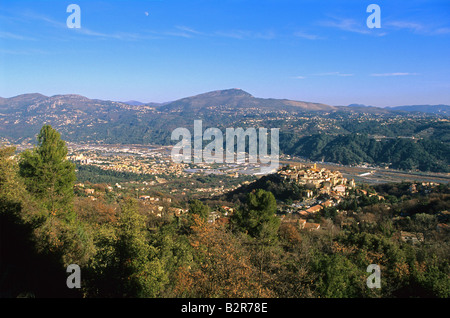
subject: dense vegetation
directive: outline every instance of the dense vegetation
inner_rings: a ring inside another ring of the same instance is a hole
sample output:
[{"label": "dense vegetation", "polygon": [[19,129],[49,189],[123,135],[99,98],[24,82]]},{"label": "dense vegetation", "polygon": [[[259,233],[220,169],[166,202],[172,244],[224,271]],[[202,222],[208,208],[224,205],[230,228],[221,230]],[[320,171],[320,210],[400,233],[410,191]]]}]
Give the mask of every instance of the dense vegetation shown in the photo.
[{"label": "dense vegetation", "polygon": [[366,135],[360,135],[356,134],[332,136],[330,135],[319,134],[303,137],[299,137],[292,134],[287,134],[281,141],[280,147],[286,153],[291,155],[300,156],[316,161],[321,161],[338,163],[346,165],[354,165],[364,163],[389,166],[396,169],[407,170],[413,170],[441,172],[449,172],[450,145],[430,139],[414,140],[415,139],[396,138],[379,141]]},{"label": "dense vegetation", "polygon": [[[375,188],[364,186],[368,194],[376,192],[386,198],[381,201],[368,195],[352,193],[336,207],[322,210],[314,220],[322,225],[320,231],[301,231],[295,222],[282,221],[276,215],[277,201],[302,198],[302,189],[279,184],[276,179],[266,179],[229,202],[236,210],[230,217],[221,217],[212,224],[207,217],[216,207],[208,201],[191,200],[186,214],[178,216],[168,214],[158,217],[148,211],[147,206],[126,195],[110,198],[105,192],[94,201],[89,198],[76,196],[66,189],[73,188],[75,167],[63,158],[67,150],[58,133],[46,125],[40,132],[38,147],[21,155],[18,164],[12,157],[14,148],[0,148],[0,178],[1,272],[0,291],[3,298],[29,294],[39,297],[51,296],[108,297],[382,297],[450,297],[450,236],[446,227],[437,228],[437,224],[449,224],[448,215],[442,212],[450,209],[450,189],[447,184],[432,188],[420,187],[413,193],[409,190],[410,184],[379,185]],[[66,288],[66,266],[77,263],[82,269],[82,287],[78,291]],[[368,289],[366,268],[370,263],[381,266],[381,288]],[[404,242],[398,235],[399,231],[422,233],[425,239],[415,244]]]},{"label": "dense vegetation", "polygon": [[102,169],[98,167],[90,165],[78,165],[76,173],[78,181],[82,182],[99,183],[106,183],[113,184],[121,182],[138,181],[146,181],[153,180],[155,176],[143,174],[139,174],[128,172],[122,171],[108,170]]}]

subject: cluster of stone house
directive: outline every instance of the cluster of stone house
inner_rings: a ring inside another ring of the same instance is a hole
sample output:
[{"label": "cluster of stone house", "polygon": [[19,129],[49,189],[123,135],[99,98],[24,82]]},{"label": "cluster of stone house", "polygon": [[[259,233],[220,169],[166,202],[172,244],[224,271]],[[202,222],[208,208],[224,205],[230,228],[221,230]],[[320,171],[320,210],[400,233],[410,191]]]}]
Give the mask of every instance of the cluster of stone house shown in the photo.
[{"label": "cluster of stone house", "polygon": [[[336,197],[344,196],[348,194],[348,190],[355,187],[355,183],[353,179],[349,180],[343,177],[339,171],[333,171],[323,168],[319,169],[315,163],[313,166],[297,165],[290,165],[279,170],[278,173],[284,180],[288,180],[292,182],[295,182],[301,185],[314,185],[319,191],[321,193]],[[309,193],[309,197],[313,194]]]},{"label": "cluster of stone house", "polygon": [[284,179],[289,179],[295,181],[300,184],[312,184],[319,188],[323,186],[323,183],[327,182],[327,185],[331,187],[335,186],[339,184],[347,184],[347,179],[343,177],[339,171],[331,171],[327,169],[323,168],[319,169],[315,163],[313,166],[299,165],[290,165],[286,167],[281,169],[278,173],[286,178]]}]

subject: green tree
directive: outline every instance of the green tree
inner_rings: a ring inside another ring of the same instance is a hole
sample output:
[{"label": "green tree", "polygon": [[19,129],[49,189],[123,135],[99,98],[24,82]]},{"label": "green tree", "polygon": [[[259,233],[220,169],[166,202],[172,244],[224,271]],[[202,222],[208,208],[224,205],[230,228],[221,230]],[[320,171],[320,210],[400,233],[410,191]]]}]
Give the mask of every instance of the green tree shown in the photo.
[{"label": "green tree", "polygon": [[270,285],[270,275],[266,274],[276,265],[274,261],[279,253],[278,248],[278,231],[280,224],[279,219],[275,215],[277,207],[276,201],[274,196],[271,192],[260,189],[258,189],[249,193],[247,197],[247,202],[245,206],[237,210],[232,216],[231,221],[237,230],[248,234],[246,245],[248,245],[250,258],[257,271],[258,284],[262,286]]},{"label": "green tree", "polygon": [[279,219],[275,215],[277,207],[274,195],[270,192],[260,189],[248,194],[246,206],[238,210],[233,214],[232,219],[233,224],[237,227],[237,229],[247,233],[253,237],[257,237],[264,236],[265,240],[276,239],[277,234],[280,223]]},{"label": "green tree", "polygon": [[198,200],[192,200],[189,204],[189,213],[190,215],[195,214],[199,215],[202,220],[206,220],[208,218],[209,214],[209,207]]},{"label": "green tree", "polygon": [[413,216],[411,230],[414,232],[418,233],[422,233],[424,236],[424,240],[427,241],[432,235],[438,223],[436,216],[424,213],[418,213]]},{"label": "green tree", "polygon": [[160,297],[180,297],[174,291],[178,278],[177,276],[179,268],[184,267],[192,266],[193,264],[192,245],[190,244],[189,237],[185,235],[180,235],[178,229],[176,220],[173,222],[160,226],[157,231],[152,234],[151,243],[158,251],[158,257],[163,265],[164,272],[167,273],[168,279],[167,284],[164,285],[162,291],[161,289]]},{"label": "green tree", "polygon": [[121,212],[119,216],[119,221],[117,233],[117,240],[115,244],[115,255],[117,259],[117,270],[116,274],[119,279],[119,289],[124,297],[153,297],[157,296],[166,280],[166,275],[163,271],[163,267],[157,256],[157,251],[155,247],[149,244],[149,240],[148,233],[145,227],[145,217],[138,212],[137,203],[134,199],[126,199],[121,205]]},{"label": "green tree", "polygon": [[204,204],[199,200],[196,199],[189,202],[189,206],[187,216],[184,224],[185,228],[184,230],[189,233],[191,232],[191,227],[195,224],[194,219],[198,216],[201,220],[206,222],[208,218],[210,210],[209,211],[209,206]]},{"label": "green tree", "polygon": [[68,151],[64,141],[60,138],[60,134],[49,125],[44,125],[37,137],[38,145],[32,150],[28,150],[22,153],[19,165],[19,171],[24,180],[27,190],[43,202],[45,207],[52,213],[61,210],[66,212],[71,210],[71,205],[73,197],[73,185],[76,180],[75,169],[75,165],[66,159]]},{"label": "green tree", "polygon": [[340,254],[329,255],[321,253],[316,264],[315,262],[314,268],[320,275],[320,276],[316,283],[317,292],[323,297],[328,298],[347,298],[362,297],[364,290],[367,289],[365,285],[366,281],[365,278],[366,274],[345,256]]},{"label": "green tree", "polygon": [[[23,180],[18,176],[18,164],[14,158],[15,148],[11,147],[1,147],[0,152],[0,275],[0,297],[15,297],[20,293],[27,293],[39,297],[77,297],[81,295],[77,291],[68,289],[64,283],[66,276],[65,268],[61,264],[62,259],[59,254],[52,253],[51,246],[47,236],[42,234],[48,222],[47,213],[26,190]],[[78,239],[71,238],[74,245],[78,243]],[[45,245],[45,252],[40,247]],[[55,232],[54,226],[51,232]],[[77,259],[76,263],[81,264]]]},{"label": "green tree", "polygon": [[78,219],[73,208],[74,184],[76,180],[75,165],[66,159],[68,151],[65,142],[61,139],[60,134],[49,125],[44,125],[37,136],[38,145],[32,150],[27,150],[21,154],[19,162],[19,174],[22,178],[27,190],[45,210],[35,230],[37,251],[54,255],[66,266],[72,263],[80,265],[86,262],[93,250],[91,233],[86,225]]}]

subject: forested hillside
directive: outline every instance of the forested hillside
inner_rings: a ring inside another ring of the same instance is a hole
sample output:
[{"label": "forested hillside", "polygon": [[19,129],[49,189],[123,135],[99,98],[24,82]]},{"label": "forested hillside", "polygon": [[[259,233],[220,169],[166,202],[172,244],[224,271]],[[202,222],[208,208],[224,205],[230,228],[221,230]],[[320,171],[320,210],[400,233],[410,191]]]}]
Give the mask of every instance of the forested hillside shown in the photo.
[{"label": "forested hillside", "polygon": [[413,170],[441,172],[445,172],[450,171],[449,164],[450,152],[450,148],[449,144],[427,138],[419,140],[408,138],[397,138],[377,140],[366,135],[355,134],[341,135],[336,136],[320,134],[302,137],[298,137],[292,134],[286,134],[281,140],[280,148],[286,153],[291,155],[304,157],[316,161],[321,161],[338,163],[346,165],[355,165],[363,163],[388,166],[392,168],[404,170]]},{"label": "forested hillside", "polygon": [[[304,189],[269,176],[241,189],[236,195],[225,199],[193,200],[185,203],[188,211],[182,214],[165,213],[159,216],[150,211],[147,205],[124,192],[112,197],[105,187],[98,187],[95,199],[74,194],[74,166],[65,160],[66,146],[54,128],[45,125],[39,134],[37,147],[14,158],[14,148],[0,148],[0,222],[1,229],[0,286],[1,296],[64,297],[273,297],[292,298],[315,297],[450,297],[450,243],[448,211],[450,207],[450,189],[448,185],[420,186],[411,191],[411,184],[380,185],[374,188],[364,185],[350,193],[338,206],[324,209],[313,217],[321,229],[314,231],[303,230],[289,215],[280,215],[279,202],[304,198]],[[65,268],[70,264],[79,264],[82,280],[80,289],[67,289]],[[382,273],[381,288],[367,288],[367,268],[369,264],[379,264]],[[413,242],[405,241],[402,236],[405,231],[423,235],[423,239]],[[221,216],[211,223],[212,212]]]}]

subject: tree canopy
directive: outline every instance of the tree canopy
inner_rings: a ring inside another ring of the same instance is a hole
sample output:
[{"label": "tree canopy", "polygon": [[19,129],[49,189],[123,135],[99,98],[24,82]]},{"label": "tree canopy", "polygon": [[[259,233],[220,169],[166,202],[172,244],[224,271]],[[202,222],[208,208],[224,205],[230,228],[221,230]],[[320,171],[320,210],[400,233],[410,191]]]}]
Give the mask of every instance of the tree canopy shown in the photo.
[{"label": "tree canopy", "polygon": [[20,174],[24,179],[27,190],[42,200],[47,209],[54,213],[61,209],[66,212],[71,209],[70,204],[73,198],[73,187],[76,180],[75,169],[75,165],[66,159],[68,151],[64,141],[60,138],[60,134],[49,125],[44,125],[37,137],[38,145],[32,150],[24,151],[21,155],[21,159],[19,164]]}]

